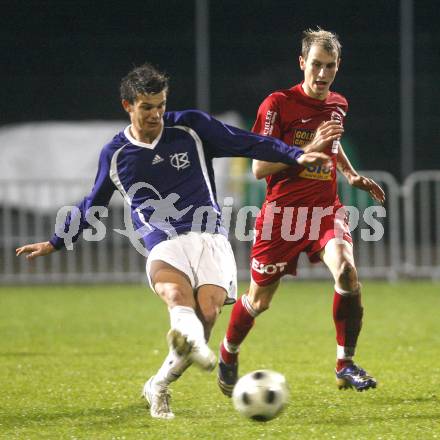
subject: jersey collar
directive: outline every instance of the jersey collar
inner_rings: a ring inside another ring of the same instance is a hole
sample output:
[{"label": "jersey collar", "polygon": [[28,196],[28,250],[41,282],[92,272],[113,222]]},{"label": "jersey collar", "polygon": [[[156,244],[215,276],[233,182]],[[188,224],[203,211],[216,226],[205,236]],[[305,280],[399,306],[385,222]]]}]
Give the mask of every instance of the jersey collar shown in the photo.
[{"label": "jersey collar", "polygon": [[129,124],[124,130],[124,134],[131,144],[144,148],[150,149],[154,149],[159,141],[162,135],[163,131],[163,124],[160,131],[158,135],[153,141],[151,144],[145,143],[137,140],[132,136],[130,132],[130,128],[132,124]]},{"label": "jersey collar", "polygon": [[332,92],[329,89],[329,92],[324,100],[322,100],[315,98],[311,97],[307,95],[303,88],[303,85],[304,81],[300,81],[302,82],[298,85],[298,90],[300,94],[305,100],[315,104],[316,105],[322,105],[326,104],[330,97]]}]

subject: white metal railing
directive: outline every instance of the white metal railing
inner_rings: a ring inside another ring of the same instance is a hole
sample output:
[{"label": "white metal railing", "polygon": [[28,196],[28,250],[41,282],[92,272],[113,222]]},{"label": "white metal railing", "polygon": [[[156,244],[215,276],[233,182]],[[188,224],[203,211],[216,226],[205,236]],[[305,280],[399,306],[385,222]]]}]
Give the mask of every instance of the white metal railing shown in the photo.
[{"label": "white metal railing", "polygon": [[[15,258],[15,248],[22,244],[46,240],[51,236],[54,228],[56,213],[47,201],[60,200],[75,204],[79,194],[87,194],[91,182],[80,180],[22,180],[0,180],[0,283],[6,284],[25,283],[137,282],[146,280],[144,258],[136,252],[127,238],[115,232],[114,229],[123,229],[123,207],[120,196],[116,195],[109,209],[109,215],[105,222],[107,230],[106,238],[99,242],[78,241],[73,252],[62,251],[45,258],[39,258],[30,264],[23,258]],[[414,172],[400,186],[391,174],[379,171],[365,171],[366,175],[370,176],[383,186],[388,197],[385,205],[386,217],[374,219],[379,222],[385,232],[379,241],[365,241],[363,237],[371,228],[363,217],[364,210],[374,204],[366,193],[352,188],[342,178],[339,183],[339,192],[342,202],[348,206],[356,206],[361,214],[358,227],[352,231],[357,266],[361,278],[379,278],[395,280],[401,277],[420,277],[440,279],[440,170]],[[259,205],[264,196],[265,182],[257,182],[250,174],[220,182],[223,194],[232,194],[236,203],[233,207],[235,212],[243,205]],[[231,227],[230,238],[236,256],[240,279],[248,279],[250,241],[243,242],[236,239]],[[328,270],[321,264],[313,265],[301,257],[298,275],[307,279],[329,277]]]},{"label": "white metal railing", "polygon": [[403,272],[410,275],[414,275],[436,279],[440,279],[440,170],[426,170],[413,173],[405,180],[402,190],[404,217],[404,263]]}]

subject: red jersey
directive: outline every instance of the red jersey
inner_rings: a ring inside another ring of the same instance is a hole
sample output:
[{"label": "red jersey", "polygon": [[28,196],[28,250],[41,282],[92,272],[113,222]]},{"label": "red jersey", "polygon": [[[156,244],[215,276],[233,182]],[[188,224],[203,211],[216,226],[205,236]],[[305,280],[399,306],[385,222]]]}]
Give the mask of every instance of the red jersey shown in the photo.
[{"label": "red jersey", "polygon": [[[347,100],[339,93],[330,92],[325,100],[314,99],[306,95],[301,83],[289,89],[277,91],[268,96],[261,104],[252,131],[259,134],[273,136],[282,140],[289,145],[301,147],[310,142],[314,137],[317,127],[324,121],[337,118],[343,123],[348,107]],[[278,206],[328,206],[340,204],[337,192],[336,170],[337,164],[336,155],[331,153],[331,144],[324,152],[332,157],[333,165],[332,169],[327,169],[320,166],[314,167],[293,166],[276,174],[266,177],[267,185],[266,202],[276,201]]]}]

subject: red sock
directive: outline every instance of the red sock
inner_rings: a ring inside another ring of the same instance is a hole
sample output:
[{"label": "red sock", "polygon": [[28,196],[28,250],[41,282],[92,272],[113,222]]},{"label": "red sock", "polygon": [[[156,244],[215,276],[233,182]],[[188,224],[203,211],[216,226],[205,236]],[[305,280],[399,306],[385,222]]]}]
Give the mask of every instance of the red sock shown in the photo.
[{"label": "red sock", "polygon": [[[356,346],[358,337],[361,329],[362,324],[363,308],[361,304],[361,293],[352,295],[341,295],[335,291],[334,295],[333,310],[333,317],[336,329],[336,339],[338,345],[347,348],[353,352]],[[350,355],[348,360],[342,358],[337,360],[337,370],[346,366],[352,363],[351,357]]]},{"label": "red sock", "polygon": [[[242,295],[233,307],[225,337],[228,343],[238,348],[245,338],[254,324],[255,318],[248,310],[242,302],[247,302],[246,295]],[[231,353],[227,351],[222,341],[220,348],[221,357],[224,362],[231,364],[236,362],[238,357],[238,351],[235,353]]]}]

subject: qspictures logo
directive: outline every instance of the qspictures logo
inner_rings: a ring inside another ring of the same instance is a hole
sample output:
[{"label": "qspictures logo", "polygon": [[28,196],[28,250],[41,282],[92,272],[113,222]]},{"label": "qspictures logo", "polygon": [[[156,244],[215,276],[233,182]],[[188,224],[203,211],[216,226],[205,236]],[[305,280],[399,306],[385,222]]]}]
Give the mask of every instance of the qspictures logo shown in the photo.
[{"label": "qspictures logo", "polygon": [[[258,207],[250,205],[241,207],[233,213],[233,197],[225,197],[220,213],[212,205],[202,206],[180,206],[180,194],[174,193],[163,195],[153,186],[145,182],[138,182],[129,188],[124,206],[124,229],[112,229],[117,233],[127,237],[135,249],[143,256],[149,256],[143,240],[150,234],[162,231],[170,239],[178,235],[179,223],[186,215],[185,224],[191,223],[191,231],[199,233],[203,232],[217,233],[220,218],[223,230],[226,235],[233,233],[238,241],[252,241],[259,232],[249,228],[249,217],[257,218],[261,211]],[[380,241],[384,234],[384,227],[381,221],[387,215],[384,206],[370,206],[361,211],[353,206],[340,207],[335,211],[335,206],[321,207],[278,207],[274,201],[266,206],[262,220],[261,239],[271,241],[273,231],[285,241],[294,242],[304,239],[317,240],[320,234],[322,222],[327,216],[332,216],[335,238],[343,240],[345,236],[357,228],[362,217],[365,226],[361,228],[361,238],[365,241]],[[85,241],[99,241],[105,238],[108,229],[101,219],[109,216],[108,208],[104,206],[91,206],[84,213],[77,206],[66,206],[58,210],[55,227],[56,235],[63,240],[67,250],[72,250],[78,234],[82,231]],[[265,265],[257,261],[253,263],[254,270],[264,273],[284,272],[285,268],[284,262]],[[136,194],[141,189],[151,190],[151,197],[146,198],[139,206],[131,206]],[[141,221],[134,224],[133,217]],[[275,214],[279,215],[275,223]]]}]

